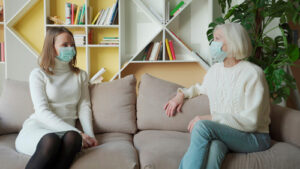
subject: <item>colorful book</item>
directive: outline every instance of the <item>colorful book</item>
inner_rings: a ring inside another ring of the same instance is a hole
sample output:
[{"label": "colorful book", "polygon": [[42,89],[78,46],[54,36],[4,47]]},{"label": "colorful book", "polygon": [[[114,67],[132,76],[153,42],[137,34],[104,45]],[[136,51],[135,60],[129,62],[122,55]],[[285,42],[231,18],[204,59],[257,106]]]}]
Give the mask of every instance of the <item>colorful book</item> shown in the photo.
[{"label": "colorful book", "polygon": [[77,10],[77,5],[75,4],[71,4],[71,24],[74,25],[75,23],[75,17]]},{"label": "colorful book", "polygon": [[169,40],[169,44],[172,56],[172,59],[175,60],[176,60],[176,58],[174,48],[173,41]]},{"label": "colorful book", "polygon": [[96,22],[95,21],[95,25],[99,25],[101,20],[102,19],[104,14],[105,14],[105,10],[103,9],[102,8],[101,13]]},{"label": "colorful book", "polygon": [[165,40],[167,52],[169,57],[169,60],[173,60],[173,59],[170,49],[167,37]]},{"label": "colorful book", "polygon": [[170,12],[170,16],[173,16],[175,12],[179,9],[180,9],[180,6],[181,8],[184,4],[184,1],[182,1],[178,3],[174,9]]}]

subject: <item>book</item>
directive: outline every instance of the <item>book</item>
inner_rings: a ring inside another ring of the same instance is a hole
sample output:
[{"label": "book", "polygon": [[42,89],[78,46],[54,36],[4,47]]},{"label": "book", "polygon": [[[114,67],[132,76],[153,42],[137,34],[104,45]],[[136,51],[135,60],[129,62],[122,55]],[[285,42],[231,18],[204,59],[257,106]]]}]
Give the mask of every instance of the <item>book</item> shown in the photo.
[{"label": "book", "polygon": [[167,53],[169,58],[169,60],[173,60],[173,59],[170,49],[168,39],[166,38],[165,40]]},{"label": "book", "polygon": [[102,9],[100,14],[96,22],[95,21],[95,25],[99,25],[100,21],[102,18],[105,12],[105,11],[106,10]]},{"label": "book", "polygon": [[152,41],[149,45],[149,49],[146,57],[146,60],[149,60],[152,50],[154,43]]},{"label": "book", "polygon": [[174,50],[173,41],[169,40],[169,44],[172,56],[172,59],[175,60],[176,60],[175,51]]},{"label": "book", "polygon": [[176,11],[181,7],[184,5],[184,1],[180,1],[176,6],[170,13],[170,16],[173,16]]},{"label": "book", "polygon": [[103,37],[103,39],[110,39],[108,40],[113,39],[116,40],[114,39],[119,39],[119,37]]},{"label": "book", "polygon": [[78,24],[78,18],[80,11],[80,7],[77,7],[77,9],[75,19],[74,24]]},{"label": "book", "polygon": [[86,9],[85,3],[82,8],[81,16],[80,17],[79,24],[82,25],[84,24],[84,19],[85,21],[84,17],[85,19],[85,7]]},{"label": "book", "polygon": [[154,60],[158,60],[158,58],[162,44],[162,41],[160,41],[158,47],[158,49],[155,56]]},{"label": "book", "polygon": [[98,25],[104,25],[104,23],[108,14],[110,10],[110,8],[107,8],[105,11],[105,12],[100,21]]},{"label": "book", "polygon": [[118,1],[120,0],[117,0],[115,4],[112,16],[110,19],[109,25],[112,25],[115,18],[116,14],[118,10]]},{"label": "book", "polygon": [[5,62],[5,55],[4,46],[4,42],[2,42],[1,45],[1,61],[4,62]]},{"label": "book", "polygon": [[[109,11],[105,19],[104,24],[105,25],[109,25],[110,19],[111,18],[114,6],[111,8],[109,8]],[[114,5],[115,5],[115,4],[114,3]]]},{"label": "book", "polygon": [[163,52],[163,43],[161,43],[161,45],[159,53],[157,60],[162,60]]},{"label": "book", "polygon": [[142,60],[145,61],[147,56],[148,51],[150,47],[150,43],[149,46],[148,44],[143,53]]},{"label": "book", "polygon": [[77,12],[77,5],[75,4],[71,4],[71,24],[74,25],[75,23],[75,16]]},{"label": "book", "polygon": [[70,25],[71,23],[71,3],[66,3],[65,6],[65,13],[66,25]]},{"label": "book", "polygon": [[89,24],[93,23],[92,22],[93,17],[92,19],[93,11],[93,7],[89,6],[88,8],[87,6],[87,19],[88,19],[87,23]]},{"label": "book", "polygon": [[94,18],[92,22],[92,24],[95,24],[102,11],[103,10],[99,11],[95,17]]},{"label": "book", "polygon": [[90,83],[92,83],[100,76],[107,71],[106,70],[105,68],[101,68],[90,80]]},{"label": "book", "polygon": [[151,54],[149,58],[149,61],[154,61],[158,50],[159,50],[159,42],[155,42],[151,52]]}]

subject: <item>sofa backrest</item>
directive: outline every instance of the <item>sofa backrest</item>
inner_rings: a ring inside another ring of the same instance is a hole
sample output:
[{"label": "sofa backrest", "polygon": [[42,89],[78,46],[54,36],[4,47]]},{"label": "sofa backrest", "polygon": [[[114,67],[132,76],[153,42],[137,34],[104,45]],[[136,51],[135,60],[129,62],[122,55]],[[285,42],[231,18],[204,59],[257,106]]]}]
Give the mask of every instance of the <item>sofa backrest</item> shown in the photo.
[{"label": "sofa backrest", "polygon": [[148,74],[144,74],[141,79],[139,86],[139,92],[137,102],[137,126],[139,130],[166,130],[188,132],[187,127],[189,122],[197,115],[204,115],[210,113],[209,108],[209,104],[207,96],[203,95],[198,96],[194,98],[186,100],[182,108],[182,113],[177,113],[176,116],[168,117],[165,113],[164,106],[171,98],[175,96],[180,85],[163,80],[152,76]]},{"label": "sofa backrest", "polygon": [[0,98],[0,135],[3,134],[15,133],[19,131],[22,127],[23,123],[30,115],[30,114],[34,112],[34,110],[30,95],[29,86],[28,82],[24,82],[12,80],[5,80],[4,83],[3,90],[2,94]]},{"label": "sofa backrest", "polygon": [[137,128],[136,125],[136,79],[132,74],[121,79],[115,80],[110,82],[106,82],[95,85],[90,86],[90,93],[93,113],[94,119],[94,133],[109,132],[118,132],[132,134],[136,133]]}]

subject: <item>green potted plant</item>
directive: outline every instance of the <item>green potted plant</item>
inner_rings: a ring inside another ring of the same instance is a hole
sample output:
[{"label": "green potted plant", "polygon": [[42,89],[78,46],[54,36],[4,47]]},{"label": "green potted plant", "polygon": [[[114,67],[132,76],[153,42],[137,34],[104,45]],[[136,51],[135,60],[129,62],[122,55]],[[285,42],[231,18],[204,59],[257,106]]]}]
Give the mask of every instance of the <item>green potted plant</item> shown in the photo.
[{"label": "green potted plant", "polygon": [[[215,19],[214,22],[210,23],[207,33],[208,40],[211,42],[213,39],[213,30],[218,24],[222,24],[226,22],[236,22],[241,24],[248,32],[252,41],[253,49],[252,55],[247,59],[250,61],[260,66],[264,71],[269,87],[271,97],[274,103],[279,103],[282,101],[287,99],[292,89],[293,91],[296,87],[295,79],[284,70],[289,66],[294,65],[295,61],[299,59],[299,50],[298,46],[289,42],[288,39],[291,31],[287,22],[292,22],[298,24],[300,23],[300,0],[290,0],[286,1],[280,0],[246,0],[240,4],[232,6],[232,0],[218,0],[218,2],[221,7],[224,16]],[[281,34],[275,37],[268,36],[268,33],[276,29],[280,29]],[[274,19],[280,20],[273,28],[267,28]],[[228,9],[226,13],[224,9]]]}]

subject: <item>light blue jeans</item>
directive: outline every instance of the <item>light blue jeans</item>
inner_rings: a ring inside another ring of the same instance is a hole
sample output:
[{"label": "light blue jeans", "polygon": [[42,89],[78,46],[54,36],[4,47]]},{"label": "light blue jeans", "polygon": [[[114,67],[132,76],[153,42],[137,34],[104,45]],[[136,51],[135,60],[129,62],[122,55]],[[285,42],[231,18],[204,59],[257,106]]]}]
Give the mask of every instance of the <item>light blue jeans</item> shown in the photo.
[{"label": "light blue jeans", "polygon": [[191,135],[191,140],[190,145],[187,151],[182,159],[180,164],[179,169],[220,169],[224,158],[226,154],[229,150],[234,152],[241,153],[248,153],[260,151],[263,151],[269,148],[271,144],[271,140],[268,133],[249,133],[241,131],[219,123],[207,120],[199,120],[194,126]]}]

